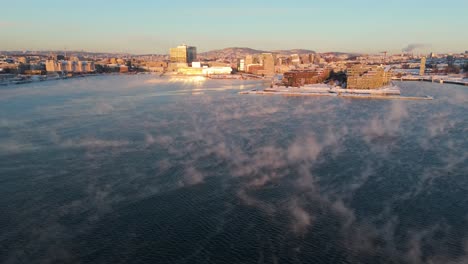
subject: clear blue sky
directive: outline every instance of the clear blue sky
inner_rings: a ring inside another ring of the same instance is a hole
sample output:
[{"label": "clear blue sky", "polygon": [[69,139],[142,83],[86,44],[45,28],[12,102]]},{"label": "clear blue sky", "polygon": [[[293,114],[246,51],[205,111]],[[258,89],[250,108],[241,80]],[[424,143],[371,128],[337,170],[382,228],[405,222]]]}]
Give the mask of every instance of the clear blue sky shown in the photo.
[{"label": "clear blue sky", "polygon": [[262,0],[214,1],[200,0],[196,1],[182,0],[167,1],[155,0],[134,0],[130,1],[88,0],[74,1],[60,0],[0,0],[0,50],[42,50],[57,49],[143,53],[168,53],[168,48],[183,43],[197,46],[199,51],[231,47],[248,47],[266,50],[299,48],[312,49],[320,52],[337,51],[372,53],[386,50],[393,53],[398,52],[407,45],[416,43],[426,45],[418,52],[460,52],[468,50],[468,0],[447,0],[443,1],[425,0],[339,0],[333,1],[295,0]]}]

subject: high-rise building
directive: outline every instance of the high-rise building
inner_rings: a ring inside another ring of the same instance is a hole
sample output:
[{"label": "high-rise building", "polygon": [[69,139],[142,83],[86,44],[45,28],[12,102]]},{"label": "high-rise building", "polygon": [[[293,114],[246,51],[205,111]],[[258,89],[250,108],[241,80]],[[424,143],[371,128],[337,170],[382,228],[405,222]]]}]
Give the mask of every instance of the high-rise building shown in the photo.
[{"label": "high-rise building", "polygon": [[274,54],[270,53],[263,53],[262,56],[262,63],[264,68],[265,74],[269,75],[273,75],[275,72],[275,67],[276,57]]},{"label": "high-rise building", "polygon": [[420,68],[419,75],[422,76],[425,74],[426,62],[426,57],[422,57],[421,59]]},{"label": "high-rise building", "polygon": [[170,51],[170,61],[173,63],[192,63],[197,58],[197,54],[196,47],[189,46],[185,45],[182,45],[175,48],[171,48]]},{"label": "high-rise building", "polygon": [[238,62],[238,71],[244,72],[246,68],[245,59],[239,59]]}]

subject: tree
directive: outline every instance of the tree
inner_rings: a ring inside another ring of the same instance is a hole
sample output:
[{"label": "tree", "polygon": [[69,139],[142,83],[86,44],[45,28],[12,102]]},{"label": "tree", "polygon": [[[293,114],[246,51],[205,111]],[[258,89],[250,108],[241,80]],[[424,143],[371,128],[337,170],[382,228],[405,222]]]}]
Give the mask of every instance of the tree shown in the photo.
[{"label": "tree", "polygon": [[333,70],[329,73],[329,77],[326,80],[326,82],[332,85],[332,84],[336,84],[339,85],[345,83],[347,79],[347,76],[345,72],[344,71],[334,72]]}]

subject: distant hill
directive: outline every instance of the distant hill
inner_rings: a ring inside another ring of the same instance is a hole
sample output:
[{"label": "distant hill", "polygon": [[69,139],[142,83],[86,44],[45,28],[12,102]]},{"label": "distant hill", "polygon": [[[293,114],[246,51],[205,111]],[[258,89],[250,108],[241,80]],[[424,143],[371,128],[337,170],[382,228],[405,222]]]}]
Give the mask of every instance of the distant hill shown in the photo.
[{"label": "distant hill", "polygon": [[300,54],[307,54],[316,53],[316,52],[312,50],[302,49],[293,49],[289,50],[275,50],[270,52],[281,54],[283,55]]},{"label": "distant hill", "polygon": [[326,55],[332,55],[337,56],[344,55],[353,56],[357,56],[361,55],[360,53],[356,53],[342,52],[326,52],[321,54]]},{"label": "distant hill", "polygon": [[11,56],[50,56],[51,54],[62,55],[66,54],[69,56],[74,56],[91,57],[95,56],[104,57],[113,57],[132,56],[132,54],[128,53],[105,52],[97,52],[79,51],[67,50],[69,51],[59,50],[47,50],[33,51],[28,50],[24,51],[0,51],[1,54],[3,54]]},{"label": "distant hill", "polygon": [[228,48],[200,53],[199,52],[198,56],[205,59],[212,59],[221,58],[229,60],[232,59],[240,58],[244,57],[248,55],[257,54],[266,52],[268,51],[257,50],[249,48],[237,47],[231,47],[233,48]]},{"label": "distant hill", "polygon": [[[269,52],[287,56],[293,54],[312,54],[316,53],[315,51],[306,49],[275,50],[270,51],[260,50],[244,47],[232,47],[221,49],[198,53],[198,57],[203,60],[216,60],[235,61],[239,58],[244,58],[248,55],[267,53]],[[66,54],[69,56],[92,57],[130,57],[134,56],[139,57],[146,57],[153,56],[154,58],[163,60],[168,59],[168,54],[138,54],[138,55],[126,53],[106,52],[69,51],[46,51],[0,51],[1,54],[12,56],[30,56],[34,55],[47,56],[51,54]],[[337,56],[342,55],[356,56],[360,54],[357,53],[337,52],[325,52],[320,55],[333,55]]]},{"label": "distant hill", "polygon": [[282,55],[301,54],[315,53],[315,51],[303,49],[281,50],[268,51],[262,50],[258,50],[250,48],[244,47],[232,47],[223,49],[204,52],[198,54],[199,58],[208,59],[220,59],[231,60],[244,57],[248,55],[258,54],[263,53],[268,53],[268,52],[280,54]]}]

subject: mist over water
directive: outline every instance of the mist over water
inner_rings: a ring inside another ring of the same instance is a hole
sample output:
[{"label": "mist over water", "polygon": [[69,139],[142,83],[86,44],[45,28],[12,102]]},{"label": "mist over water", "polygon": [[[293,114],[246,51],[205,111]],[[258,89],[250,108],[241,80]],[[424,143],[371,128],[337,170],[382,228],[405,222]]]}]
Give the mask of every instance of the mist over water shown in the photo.
[{"label": "mist over water", "polygon": [[468,89],[462,86],[415,82],[398,84],[404,95],[432,95],[434,101],[395,101],[351,99],[327,97],[290,97],[238,95],[239,90],[264,87],[262,82],[164,78],[139,76],[105,76],[38,83],[0,88],[0,263],[468,263]]}]

